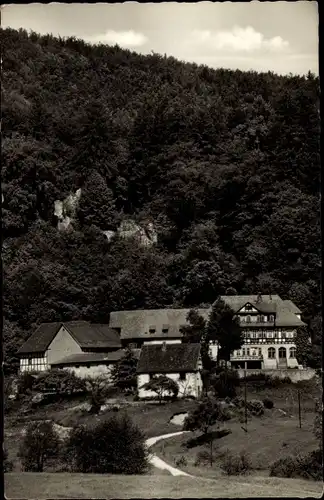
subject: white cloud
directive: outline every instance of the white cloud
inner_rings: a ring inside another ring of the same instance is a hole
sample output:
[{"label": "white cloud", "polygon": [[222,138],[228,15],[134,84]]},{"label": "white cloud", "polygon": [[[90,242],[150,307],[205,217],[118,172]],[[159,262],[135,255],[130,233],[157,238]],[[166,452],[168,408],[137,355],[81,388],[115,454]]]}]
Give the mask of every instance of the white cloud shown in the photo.
[{"label": "white cloud", "polygon": [[287,48],[289,46],[289,42],[278,36],[268,39],[265,38],[263,34],[258,32],[251,26],[244,28],[235,25],[232,30],[228,31],[213,32],[208,30],[196,30],[192,32],[191,42],[206,48],[207,49],[211,49],[240,52],[249,52],[249,53],[262,50],[275,51],[280,51]]},{"label": "white cloud", "polygon": [[113,45],[118,44],[119,46],[127,48],[132,47],[139,47],[143,45],[147,42],[147,38],[144,34],[136,32],[132,30],[126,31],[119,31],[109,30],[104,33],[96,35],[89,36],[84,39],[89,42],[95,44],[101,43],[104,44]]}]

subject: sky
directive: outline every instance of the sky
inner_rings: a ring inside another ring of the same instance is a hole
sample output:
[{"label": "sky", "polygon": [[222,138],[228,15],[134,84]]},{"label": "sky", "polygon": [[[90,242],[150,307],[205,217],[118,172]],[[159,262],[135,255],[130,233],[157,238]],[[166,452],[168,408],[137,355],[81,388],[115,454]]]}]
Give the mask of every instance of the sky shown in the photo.
[{"label": "sky", "polygon": [[153,52],[172,56],[180,60],[202,64],[215,68],[223,68],[262,71],[272,71],[279,74],[306,74],[309,70],[318,75],[318,9],[316,1],[276,2],[261,2],[254,1],[245,3],[219,2],[175,3],[171,2],[156,4],[129,2],[117,4],[63,4],[58,3],[44,4],[27,4],[3,5],[1,27],[22,28],[44,34],[49,33],[62,36],[74,36],[92,43],[117,44],[122,47],[144,54]]}]

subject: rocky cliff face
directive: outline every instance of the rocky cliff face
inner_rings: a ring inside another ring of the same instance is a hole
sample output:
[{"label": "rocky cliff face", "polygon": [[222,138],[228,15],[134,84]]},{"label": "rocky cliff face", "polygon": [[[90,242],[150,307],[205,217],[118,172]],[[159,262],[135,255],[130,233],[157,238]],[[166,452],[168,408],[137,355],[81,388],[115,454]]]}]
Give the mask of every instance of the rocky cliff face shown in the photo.
[{"label": "rocky cliff face", "polygon": [[[138,240],[141,245],[147,247],[157,243],[157,233],[154,227],[153,223],[143,224],[141,225],[137,223],[132,219],[121,221],[117,231],[107,230],[103,231],[109,242],[115,234],[123,238],[134,238]],[[63,200],[56,200],[54,203],[54,214],[58,219],[58,223],[57,227],[59,231],[73,229],[73,224],[75,220],[78,205],[82,192],[80,187],[75,193],[71,193]]]},{"label": "rocky cliff face", "polygon": [[58,230],[65,230],[73,228],[73,221],[74,223],[78,203],[81,197],[81,188],[74,193],[70,193],[63,201],[57,199],[54,203],[54,214],[58,219]]}]

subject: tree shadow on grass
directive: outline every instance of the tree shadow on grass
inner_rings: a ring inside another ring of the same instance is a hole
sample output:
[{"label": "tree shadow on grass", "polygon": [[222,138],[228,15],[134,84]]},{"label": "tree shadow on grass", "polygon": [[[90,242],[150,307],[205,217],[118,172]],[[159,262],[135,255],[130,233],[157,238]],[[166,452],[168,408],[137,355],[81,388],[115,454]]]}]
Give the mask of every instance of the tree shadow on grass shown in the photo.
[{"label": "tree shadow on grass", "polygon": [[222,430],[218,430],[206,433],[207,434],[202,434],[196,437],[188,439],[183,445],[183,447],[190,448],[192,448],[203,445],[210,442],[211,438],[213,440],[219,439],[228,435],[232,432],[230,429],[220,429]]}]

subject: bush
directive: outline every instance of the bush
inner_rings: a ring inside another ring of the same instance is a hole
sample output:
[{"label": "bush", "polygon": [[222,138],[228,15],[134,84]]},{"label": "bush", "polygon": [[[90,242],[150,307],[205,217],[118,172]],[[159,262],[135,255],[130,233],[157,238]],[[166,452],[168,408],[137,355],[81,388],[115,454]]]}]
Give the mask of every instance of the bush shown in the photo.
[{"label": "bush", "polygon": [[18,454],[21,460],[24,471],[35,472],[42,472],[47,461],[52,458],[57,456],[59,451],[59,435],[54,431],[53,422],[33,422],[26,428],[26,433],[21,443]]},{"label": "bush", "polygon": [[264,414],[264,406],[262,401],[256,400],[250,400],[252,401],[247,401],[247,408],[251,413],[251,414],[256,416],[260,416]]},{"label": "bush", "polygon": [[209,464],[211,462],[210,451],[204,450],[202,450],[197,453],[196,458],[194,465],[196,466]]},{"label": "bush", "polygon": [[107,420],[91,427],[81,426],[74,429],[71,433],[68,439],[65,447],[64,458],[69,465],[69,470],[73,472],[90,473],[135,474],[141,474],[146,472],[148,464],[147,459],[148,455],[144,441],[144,437],[140,430],[134,425],[126,414],[121,418],[114,416]]},{"label": "bush", "polygon": [[266,398],[262,400],[264,407],[268,409],[272,409],[274,406],[274,404],[272,400],[268,398]]},{"label": "bush", "polygon": [[248,456],[245,452],[242,452],[238,455],[234,455],[228,452],[227,452],[222,460],[221,467],[226,473],[228,475],[241,475],[249,473],[252,467],[250,458]]},{"label": "bush", "polygon": [[178,467],[186,467],[187,465],[187,460],[185,456],[182,456],[178,458],[175,461],[175,465]]},{"label": "bush", "polygon": [[4,473],[11,472],[13,469],[13,463],[12,461],[8,459],[8,453],[6,449],[4,449],[3,454],[3,471]]},{"label": "bush", "polygon": [[270,465],[270,476],[289,478],[300,478],[316,480],[323,480],[322,450],[317,450],[307,454],[304,456],[289,456],[276,461]]},{"label": "bush", "polygon": [[47,372],[43,372],[36,377],[33,386],[33,390],[40,392],[54,391],[59,394],[65,394],[84,393],[86,390],[86,384],[84,380],[78,377],[72,372],[65,370],[54,369]]},{"label": "bush", "polygon": [[232,369],[226,370],[218,368],[217,367],[215,375],[211,378],[211,384],[215,393],[218,398],[232,398],[236,396],[236,389],[240,384],[240,380],[237,371]]},{"label": "bush", "polygon": [[17,382],[17,389],[18,395],[24,395],[29,394],[32,390],[34,386],[36,379],[36,374],[27,373],[23,373],[19,375]]}]

